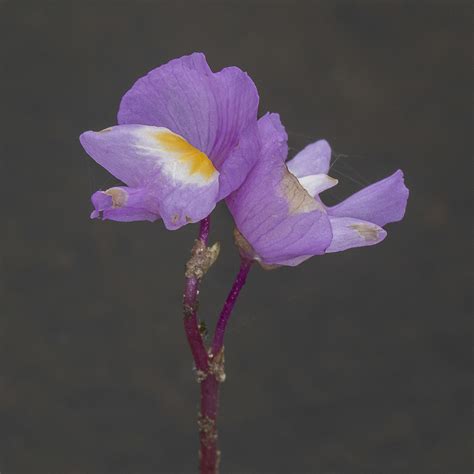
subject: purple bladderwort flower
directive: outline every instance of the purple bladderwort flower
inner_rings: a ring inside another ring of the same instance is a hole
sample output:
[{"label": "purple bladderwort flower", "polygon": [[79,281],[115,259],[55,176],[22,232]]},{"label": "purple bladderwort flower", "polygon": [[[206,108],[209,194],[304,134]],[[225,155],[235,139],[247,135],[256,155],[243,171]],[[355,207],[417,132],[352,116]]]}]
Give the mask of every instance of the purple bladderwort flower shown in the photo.
[{"label": "purple bladderwort flower", "polygon": [[236,242],[243,256],[259,261],[262,265],[270,267],[280,265],[294,266],[315,255],[341,251],[351,248],[377,244],[387,236],[386,231],[382,228],[385,224],[401,220],[404,216],[409,190],[404,186],[403,173],[399,170],[392,175],[361,190],[339,204],[331,207],[325,207],[318,194],[336,185],[338,181],[328,176],[331,154],[331,149],[324,139],[309,145],[285,164],[288,152],[287,135],[278,114],[267,114],[258,121],[261,146],[259,159],[241,187],[230,195],[226,201],[236,223]]},{"label": "purple bladderwort flower", "polygon": [[196,222],[208,216],[218,202],[240,186],[257,158],[259,145],[257,124],[258,94],[254,84],[247,74],[236,67],[228,67],[215,74],[211,71],[203,54],[195,53],[172,61],[155,69],[137,81],[122,99],[118,115],[118,124],[98,132],[89,131],[82,134],[80,140],[83,147],[94,160],[127,185],[96,192],[92,197],[94,208],[91,217],[120,221],[155,220],[162,218],[166,227],[172,231],[190,222]]}]

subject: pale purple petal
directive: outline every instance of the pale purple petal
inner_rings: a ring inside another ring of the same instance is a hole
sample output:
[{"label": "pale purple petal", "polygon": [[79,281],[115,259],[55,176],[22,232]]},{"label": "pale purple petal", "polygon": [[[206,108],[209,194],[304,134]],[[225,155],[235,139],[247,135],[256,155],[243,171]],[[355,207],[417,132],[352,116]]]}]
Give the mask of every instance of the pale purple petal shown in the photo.
[{"label": "pale purple petal", "polygon": [[224,161],[219,169],[220,174],[219,181],[219,191],[218,200],[225,198],[242,184],[256,161],[258,157],[260,142],[258,132],[258,128],[250,125],[242,134],[239,143]]},{"label": "pale purple petal", "polygon": [[[216,74],[211,71],[203,54],[195,53],[191,55],[177,59],[155,69],[137,81],[123,97],[118,115],[118,123],[123,124],[141,124],[167,128],[183,137],[192,145],[206,154],[221,173],[223,189],[220,193],[221,198],[239,186],[253,165],[258,154],[254,139],[247,143],[245,156],[238,152],[231,155],[241,140],[243,132],[255,134],[258,104],[258,94],[254,84],[247,74],[236,67],[226,68]],[[231,159],[232,163],[226,165],[226,159]],[[232,172],[239,167],[238,175]]]},{"label": "pale purple petal", "polygon": [[160,213],[165,225],[168,230],[175,230],[189,223],[196,223],[208,216],[215,207],[217,201],[218,185],[217,181],[206,187],[202,187],[194,185],[184,185],[176,186],[176,183],[171,181],[163,181],[161,186],[158,191]]},{"label": "pale purple petal", "polygon": [[151,137],[154,128],[133,125],[110,127],[98,132],[88,131],[81,134],[80,141],[84,149],[94,160],[117,178],[132,187],[142,186],[154,181],[157,177],[159,166],[159,157],[154,153],[147,152],[147,148],[151,148],[150,143],[143,143],[147,131]]},{"label": "pale purple petal", "polygon": [[334,217],[330,216],[329,218],[332,228],[333,237],[330,246],[327,248],[326,253],[339,252],[351,248],[375,245],[383,240],[387,234],[385,230],[377,225],[372,223],[357,219],[342,217]]},{"label": "pale purple petal", "polygon": [[287,136],[277,114],[268,114],[258,121],[262,149],[260,158],[242,186],[228,197],[226,201],[240,232],[252,247],[257,259],[266,264],[293,264],[303,256],[322,254],[330,243],[332,235],[328,218],[322,205],[311,197],[288,170],[284,162],[287,154]]},{"label": "pale purple petal", "polygon": [[310,175],[323,174],[327,174],[330,168],[331,148],[326,140],[319,140],[307,146],[292,159],[287,162],[287,165],[290,172],[299,178]]},{"label": "pale purple petal", "polygon": [[328,208],[328,212],[331,216],[344,217],[350,217],[371,222],[382,226],[390,222],[400,221],[404,217],[409,192],[404,183],[403,171],[399,170],[392,175],[359,191],[339,204]]},{"label": "pale purple petal", "polygon": [[141,188],[115,187],[104,191],[98,191],[94,193],[91,199],[95,209],[91,214],[91,218],[98,218],[104,220],[111,220],[124,222],[139,221],[147,220],[152,222],[160,218],[157,199],[153,197],[149,190]]},{"label": "pale purple petal", "polygon": [[157,202],[159,213],[168,229],[176,229],[190,222],[196,222],[204,218],[212,211],[216,204],[219,186],[219,173],[205,154],[198,150],[181,137],[165,128],[137,125],[123,125],[109,128],[101,132],[87,132],[81,135],[81,143],[92,158],[129,186],[147,190]]}]

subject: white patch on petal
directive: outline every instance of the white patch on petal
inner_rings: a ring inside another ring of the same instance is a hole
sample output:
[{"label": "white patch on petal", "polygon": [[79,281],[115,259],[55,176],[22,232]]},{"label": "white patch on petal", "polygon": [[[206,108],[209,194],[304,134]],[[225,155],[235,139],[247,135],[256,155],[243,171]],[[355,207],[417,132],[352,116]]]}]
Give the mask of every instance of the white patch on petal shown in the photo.
[{"label": "white patch on petal", "polygon": [[322,192],[335,186],[338,184],[338,180],[331,177],[325,174],[317,174],[315,175],[311,175],[300,178],[297,179],[303,187],[310,195],[314,197]]},{"label": "white patch on petal", "polygon": [[219,173],[208,156],[190,144],[182,137],[166,128],[162,127],[143,126],[134,133],[137,139],[135,146],[142,153],[156,157],[157,163],[164,173],[174,181],[187,184],[193,184],[199,186],[207,186],[218,179]]}]

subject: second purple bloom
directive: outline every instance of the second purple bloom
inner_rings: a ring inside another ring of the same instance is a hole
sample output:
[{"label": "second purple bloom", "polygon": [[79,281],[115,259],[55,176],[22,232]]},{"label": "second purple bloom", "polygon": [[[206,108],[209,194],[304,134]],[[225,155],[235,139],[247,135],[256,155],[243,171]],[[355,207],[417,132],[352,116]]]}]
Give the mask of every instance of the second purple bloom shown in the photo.
[{"label": "second purple bloom", "polygon": [[408,189],[404,186],[403,173],[399,170],[389,177],[363,189],[334,207],[325,207],[318,194],[336,185],[338,181],[328,176],[331,154],[331,149],[324,139],[309,145],[291,160],[285,163],[288,154],[287,135],[278,114],[267,114],[259,120],[258,126],[261,143],[260,157],[242,186],[225,200],[236,222],[236,239],[242,253],[248,258],[257,260],[265,266],[283,265],[294,266],[315,255],[346,250],[350,248],[373,245],[382,241],[388,233],[381,226],[403,219],[408,197]]}]

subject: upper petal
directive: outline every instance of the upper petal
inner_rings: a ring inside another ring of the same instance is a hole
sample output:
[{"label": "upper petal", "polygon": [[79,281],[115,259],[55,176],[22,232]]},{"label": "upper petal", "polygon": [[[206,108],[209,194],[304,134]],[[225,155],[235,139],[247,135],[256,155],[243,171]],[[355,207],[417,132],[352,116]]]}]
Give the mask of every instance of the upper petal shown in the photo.
[{"label": "upper petal", "polygon": [[167,228],[176,229],[189,222],[195,222],[207,216],[216,205],[219,185],[219,173],[206,155],[188,143],[185,139],[165,128],[139,125],[122,125],[109,128],[101,132],[86,132],[80,136],[82,145],[91,157],[123,182],[134,188],[146,189],[157,200],[159,211]]},{"label": "upper petal", "polygon": [[119,179],[131,186],[136,187],[146,185],[160,179],[161,174],[166,174],[174,181],[192,182],[196,184],[206,185],[210,180],[216,180],[219,174],[207,156],[178,135],[165,128],[139,125],[124,125],[111,127],[98,132],[89,131],[84,133],[80,136],[80,142],[88,154],[98,163]]},{"label": "upper petal", "polygon": [[403,171],[399,170],[392,175],[361,190],[335,206],[328,208],[328,213],[333,216],[342,217],[351,217],[371,222],[382,226],[390,222],[395,222],[400,220],[404,217],[409,192],[404,183]]},{"label": "upper petal", "polygon": [[310,175],[323,174],[327,174],[330,166],[331,152],[331,148],[326,140],[319,140],[307,146],[292,159],[287,162],[288,168],[292,174],[299,178]]},{"label": "upper petal", "polygon": [[267,264],[281,264],[290,265],[299,263],[302,257],[324,253],[331,240],[331,228],[323,206],[309,195],[294,176],[289,172],[284,162],[287,152],[287,136],[277,114],[268,114],[258,121],[262,150],[259,159],[242,186],[228,197],[226,201],[236,223],[237,228],[250,245],[257,259]]},{"label": "upper petal", "polygon": [[191,144],[208,155],[219,170],[229,154],[239,144],[240,134],[251,125],[256,126],[258,103],[258,95],[254,84],[246,73],[235,67],[226,68],[214,74],[209,67],[203,54],[195,53],[175,60],[153,70],[137,81],[122,99],[118,115],[118,123],[123,124],[139,124],[165,127],[182,136]]}]

